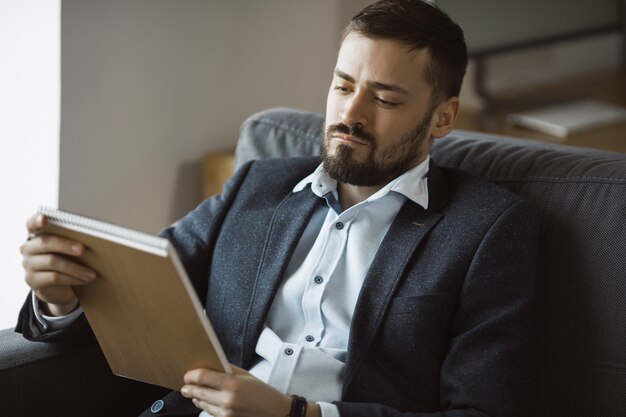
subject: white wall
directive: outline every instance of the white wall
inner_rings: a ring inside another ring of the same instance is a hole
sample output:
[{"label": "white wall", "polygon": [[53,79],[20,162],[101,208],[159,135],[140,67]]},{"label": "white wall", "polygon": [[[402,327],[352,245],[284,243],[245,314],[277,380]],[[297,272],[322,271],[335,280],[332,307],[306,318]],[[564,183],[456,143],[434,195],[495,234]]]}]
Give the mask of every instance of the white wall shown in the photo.
[{"label": "white wall", "polygon": [[192,208],[199,200],[199,160],[207,151],[233,150],[242,120],[256,111],[275,106],[290,106],[323,113],[337,46],[337,35],[343,19],[339,10],[340,0],[293,1],[289,0],[235,1],[203,0],[63,0],[62,49],[62,82],[60,204],[64,208],[154,233]]},{"label": "white wall", "polygon": [[0,330],[15,326],[18,312],[29,290],[24,282],[19,247],[26,237],[25,221],[41,204],[56,205],[58,193],[59,116],[60,96],[60,0],[1,0],[0,5],[0,227],[2,234],[0,244]]}]

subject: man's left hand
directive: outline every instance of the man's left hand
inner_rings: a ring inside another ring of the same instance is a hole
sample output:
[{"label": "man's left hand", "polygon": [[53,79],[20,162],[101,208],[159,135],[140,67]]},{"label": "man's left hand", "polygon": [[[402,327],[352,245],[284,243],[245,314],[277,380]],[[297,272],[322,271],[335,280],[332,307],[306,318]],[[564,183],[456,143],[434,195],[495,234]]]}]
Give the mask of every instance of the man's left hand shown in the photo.
[{"label": "man's left hand", "polygon": [[184,377],[184,385],[181,390],[182,395],[191,399],[196,407],[206,411],[216,417],[284,417],[289,415],[291,404],[291,398],[269,385],[263,382],[244,370],[233,366],[234,374],[229,374],[203,369],[197,369],[187,372]]}]

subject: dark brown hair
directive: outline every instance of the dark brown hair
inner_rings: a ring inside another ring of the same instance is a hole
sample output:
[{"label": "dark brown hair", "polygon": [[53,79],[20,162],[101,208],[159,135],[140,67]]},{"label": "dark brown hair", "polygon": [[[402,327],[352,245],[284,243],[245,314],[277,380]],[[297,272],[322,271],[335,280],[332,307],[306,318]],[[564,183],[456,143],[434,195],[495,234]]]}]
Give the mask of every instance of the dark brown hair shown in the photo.
[{"label": "dark brown hair", "polygon": [[431,102],[436,103],[447,98],[459,95],[468,60],[466,46],[462,29],[443,11],[431,3],[421,0],[381,0],[367,7],[350,20],[343,33],[343,39],[352,32],[374,39],[386,39],[398,41],[407,45],[410,50],[419,50],[426,49],[430,52],[431,63],[425,70],[424,76],[432,88]]}]

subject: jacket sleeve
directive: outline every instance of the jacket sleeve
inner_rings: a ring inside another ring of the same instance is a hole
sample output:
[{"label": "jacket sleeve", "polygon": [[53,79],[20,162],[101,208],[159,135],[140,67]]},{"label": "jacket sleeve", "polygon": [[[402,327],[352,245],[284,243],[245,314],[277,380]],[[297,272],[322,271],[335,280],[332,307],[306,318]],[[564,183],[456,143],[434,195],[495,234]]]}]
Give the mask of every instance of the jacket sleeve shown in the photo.
[{"label": "jacket sleeve", "polygon": [[341,417],[400,417],[519,417],[532,415],[535,384],[537,373],[537,347],[536,270],[539,235],[539,217],[523,202],[517,201],[504,210],[484,236],[474,255],[462,285],[449,331],[449,346],[441,367],[440,378],[440,411],[422,412],[400,411],[383,405],[343,402],[337,402]]},{"label": "jacket sleeve", "polygon": [[34,295],[30,291],[24,303],[18,316],[18,321],[14,331],[22,334],[27,340],[45,342],[49,342],[63,344],[70,344],[75,345],[89,343],[96,343],[96,339],[90,328],[83,313],[75,320],[66,327],[62,329],[50,331],[44,331],[39,324],[35,315],[32,298]]},{"label": "jacket sleeve", "polygon": [[159,236],[169,239],[174,246],[203,306],[206,301],[206,294],[208,286],[209,269],[211,262],[215,241],[220,231],[222,223],[250,169],[252,161],[245,164],[237,170],[235,174],[225,185],[221,194],[207,199],[196,208],[173,225],[163,230]]}]

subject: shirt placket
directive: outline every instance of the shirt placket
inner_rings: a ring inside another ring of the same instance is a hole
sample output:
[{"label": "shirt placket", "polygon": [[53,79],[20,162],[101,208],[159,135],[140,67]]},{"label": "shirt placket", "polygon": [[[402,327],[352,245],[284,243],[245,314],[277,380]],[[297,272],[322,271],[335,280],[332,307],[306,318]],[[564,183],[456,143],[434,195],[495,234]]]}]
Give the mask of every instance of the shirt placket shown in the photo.
[{"label": "shirt placket", "polygon": [[324,322],[321,308],[327,286],[332,280],[338,262],[344,253],[352,214],[348,213],[343,213],[335,219],[325,223],[327,230],[327,239],[316,266],[312,271],[304,291],[302,302],[304,317],[304,327],[297,343],[310,347],[318,346],[324,332]]}]

